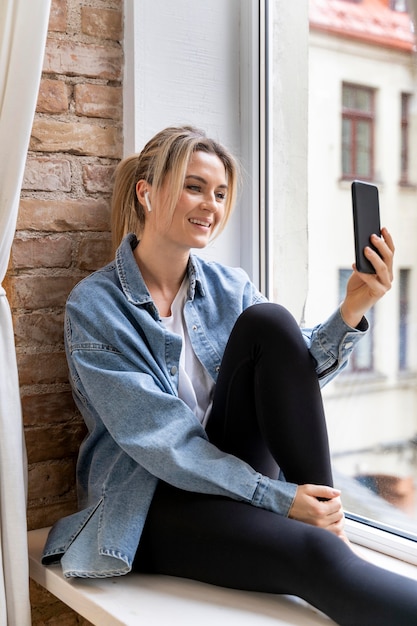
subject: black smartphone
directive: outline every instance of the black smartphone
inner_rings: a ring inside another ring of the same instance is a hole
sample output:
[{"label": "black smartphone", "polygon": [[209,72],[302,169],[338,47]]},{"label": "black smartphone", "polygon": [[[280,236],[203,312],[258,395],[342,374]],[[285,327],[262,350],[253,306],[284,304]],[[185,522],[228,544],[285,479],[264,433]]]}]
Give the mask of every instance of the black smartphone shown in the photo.
[{"label": "black smartphone", "polygon": [[374,185],[360,181],[354,181],[352,184],[352,199],[355,247],[355,260],[358,271],[366,273],[375,273],[375,270],[364,254],[364,248],[369,245],[374,251],[378,252],[370,240],[371,234],[376,234],[380,237],[380,217],[378,188]]}]

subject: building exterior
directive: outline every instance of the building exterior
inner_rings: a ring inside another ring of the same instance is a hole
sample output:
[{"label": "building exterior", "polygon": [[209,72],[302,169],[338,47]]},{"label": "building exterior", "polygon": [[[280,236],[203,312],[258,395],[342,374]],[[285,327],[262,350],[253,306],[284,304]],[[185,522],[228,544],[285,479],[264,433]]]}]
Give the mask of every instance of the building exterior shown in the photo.
[{"label": "building exterior", "polygon": [[417,232],[417,71],[415,42],[411,20],[404,2],[381,0],[310,0],[309,133],[309,292],[315,296],[306,303],[306,323],[310,325],[320,320],[323,308],[330,310],[339,300],[354,258],[350,181],[358,179],[376,184],[379,189],[382,222],[392,233],[396,246],[395,279],[393,289],[371,312],[372,331],[354,357],[348,371],[324,391],[331,440],[336,466],[348,475],[373,479],[386,475],[398,481],[413,480],[417,474],[415,443],[417,432],[417,292],[416,288],[417,248],[414,243]]}]

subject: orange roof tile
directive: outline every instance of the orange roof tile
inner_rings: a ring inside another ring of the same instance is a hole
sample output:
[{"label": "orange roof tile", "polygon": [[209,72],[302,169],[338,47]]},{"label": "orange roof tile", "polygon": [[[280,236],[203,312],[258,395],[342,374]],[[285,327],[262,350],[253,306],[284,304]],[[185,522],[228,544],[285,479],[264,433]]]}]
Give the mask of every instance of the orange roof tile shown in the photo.
[{"label": "orange roof tile", "polygon": [[309,16],[311,29],[329,32],[348,38],[362,41],[380,46],[388,47],[412,52],[416,50],[416,40],[412,21],[409,14],[390,10],[389,5],[389,0],[361,0],[357,2],[346,0],[309,0]]}]

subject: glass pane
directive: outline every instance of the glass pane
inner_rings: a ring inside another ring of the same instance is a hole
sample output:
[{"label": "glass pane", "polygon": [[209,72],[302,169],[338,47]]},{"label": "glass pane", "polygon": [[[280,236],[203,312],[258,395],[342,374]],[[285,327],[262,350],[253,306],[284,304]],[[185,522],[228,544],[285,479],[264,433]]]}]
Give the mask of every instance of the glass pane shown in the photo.
[{"label": "glass pane", "polygon": [[371,178],[371,124],[368,122],[361,121],[357,123],[356,130],[357,131],[356,138],[357,151],[356,156],[356,171],[355,173],[358,177]]},{"label": "glass pane", "polygon": [[347,176],[352,173],[352,122],[348,119],[343,119],[342,126],[342,171],[343,175]]},{"label": "glass pane", "polygon": [[342,102],[344,108],[364,113],[372,113],[372,106],[373,94],[372,90],[352,85],[343,85]]},{"label": "glass pane", "polygon": [[[311,23],[309,43],[308,234],[308,296],[302,314],[304,324],[310,328],[325,319],[341,302],[354,258],[353,231],[350,184],[345,180],[354,177],[373,180],[375,162],[383,222],[393,234],[397,250],[394,282],[391,291],[366,314],[371,328],[354,350],[347,368],[322,389],[329,433],[336,485],[341,488],[345,511],[373,520],[376,525],[390,526],[407,535],[417,535],[417,294],[414,278],[417,262],[415,235],[417,227],[417,169],[417,126],[413,109],[402,94],[408,94],[413,103],[417,93],[412,44],[407,52],[403,45],[401,55],[389,49],[388,35],[393,36],[392,25],[386,22],[388,4],[375,3],[373,16],[382,32],[387,27],[386,38],[379,43],[363,30],[354,37],[351,24],[341,15],[333,31],[325,32]],[[401,119],[405,123],[409,106],[408,163],[410,184],[406,191],[399,186],[402,147],[402,170],[407,168],[406,139],[401,134]],[[367,2],[357,2],[355,11],[365,22],[369,18]],[[320,9],[324,14],[329,6],[329,23],[334,16],[329,3],[320,2]],[[293,285],[289,272],[287,289],[299,290],[299,285]],[[294,205],[287,211],[283,205],[284,218],[290,220]],[[284,103],[290,109],[293,95],[283,94],[291,100]],[[271,246],[271,255],[279,254],[278,247]],[[364,41],[368,36],[367,52],[364,56]],[[283,105],[275,103],[280,112]],[[271,292],[278,293],[271,284]]]},{"label": "glass pane", "polygon": [[356,95],[356,106],[355,108],[363,112],[372,113],[372,93],[370,90],[357,88],[355,91]]},{"label": "glass pane", "polygon": [[353,109],[355,108],[355,93],[353,87],[352,87],[348,85],[344,85],[343,87],[343,91],[342,102],[344,108]]},{"label": "glass pane", "polygon": [[[344,178],[353,177],[373,180],[373,160],[377,165],[382,221],[394,235],[397,250],[394,282],[391,290],[367,315],[371,329],[355,349],[347,369],[322,389],[328,424],[336,483],[342,490],[342,500],[347,511],[399,529],[406,534],[417,534],[417,293],[414,282],[414,273],[417,266],[417,247],[414,242],[417,224],[417,189],[408,186],[406,194],[399,186],[400,170],[407,167],[404,147],[401,164],[399,148],[407,143],[401,127],[407,112],[407,94],[414,99],[417,91],[410,48],[408,68],[394,55],[381,56],[381,48],[369,41],[369,55],[363,56],[363,45],[351,36],[348,23],[336,45],[334,33],[310,39],[309,124],[309,292],[305,312],[305,324],[310,327],[323,319],[341,302],[354,257],[350,185],[341,178],[335,166],[335,155],[339,155]],[[417,125],[410,119],[408,134],[408,163],[410,180],[415,171],[411,167],[417,160]],[[326,172],[326,192],[318,183]],[[358,3],[357,12],[366,11],[365,3]],[[325,49],[322,38],[327,36],[330,44]],[[369,86],[364,84],[369,76]]]}]

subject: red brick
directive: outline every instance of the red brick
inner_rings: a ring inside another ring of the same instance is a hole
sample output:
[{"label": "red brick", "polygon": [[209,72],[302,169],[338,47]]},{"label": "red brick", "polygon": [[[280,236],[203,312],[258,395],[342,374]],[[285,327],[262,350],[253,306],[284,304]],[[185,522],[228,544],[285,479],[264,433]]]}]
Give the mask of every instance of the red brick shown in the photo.
[{"label": "red brick", "polygon": [[68,382],[68,369],[65,352],[53,352],[51,353],[17,354],[17,361],[20,385],[50,384],[55,383],[64,383]]},{"label": "red brick", "polygon": [[113,87],[109,86],[85,83],[85,84],[76,84],[74,93],[75,97],[75,109],[77,114],[82,116],[120,120],[122,116],[122,89],[119,87]]},{"label": "red brick", "polygon": [[118,45],[101,45],[77,43],[52,39],[48,39],[46,46],[44,61],[44,72],[62,75],[75,76],[84,76],[105,79],[115,81],[120,81],[122,77],[122,48]]},{"label": "red brick", "polygon": [[[61,424],[61,428],[64,422],[66,427],[74,417],[79,416],[70,390],[59,391],[22,396],[22,404],[23,418],[25,426],[37,426],[49,424]],[[67,428],[70,430],[73,424]]]},{"label": "red brick", "polygon": [[111,237],[107,236],[100,239],[85,239],[81,241],[79,248],[77,265],[81,270],[92,271],[97,269],[103,266],[112,260],[112,246]]},{"label": "red brick", "polygon": [[25,433],[26,447],[29,464],[72,456],[76,456],[82,441],[86,433],[84,424],[67,424],[65,425],[55,425],[42,428],[26,428]]},{"label": "red brick", "polygon": [[62,311],[49,313],[36,313],[14,314],[13,319],[16,345],[18,348],[28,346],[38,345],[44,348],[51,346],[62,346],[64,337],[64,315]]},{"label": "red brick", "polygon": [[104,193],[111,193],[113,188],[113,177],[116,166],[94,165],[85,165],[83,168],[83,180],[86,191],[90,193],[95,193],[99,192]]},{"label": "red brick", "polygon": [[36,110],[37,112],[55,114],[67,112],[69,104],[67,85],[62,80],[42,79],[40,85]]},{"label": "red brick", "polygon": [[50,14],[48,29],[50,31],[61,32],[65,32],[67,27],[67,0],[52,0]]},{"label": "red brick", "polygon": [[64,191],[66,192],[71,190],[71,169],[70,162],[66,159],[62,159],[46,157],[28,157],[27,161],[22,185],[22,189],[28,190],[49,191]]},{"label": "red brick", "polygon": [[48,267],[65,268],[70,267],[72,260],[72,241],[70,237],[63,235],[59,236],[31,237],[16,237],[13,244],[11,252],[11,261],[13,269],[34,268]]},{"label": "red brick", "polygon": [[120,130],[113,126],[104,127],[87,123],[75,122],[64,122],[43,118],[38,118],[33,123],[30,145],[30,150],[44,152],[67,152],[78,155],[97,156],[113,158],[121,158],[122,142]]},{"label": "red brick", "polygon": [[11,286],[11,294],[10,298],[13,308],[21,308],[31,310],[54,307],[63,307],[68,296],[73,287],[79,280],[81,276],[30,275],[20,275],[9,278],[9,289]]},{"label": "red brick", "polygon": [[122,36],[122,15],[120,11],[108,9],[103,9],[88,7],[82,7],[81,12],[81,25],[83,33],[91,36],[119,41]]},{"label": "red brick", "polygon": [[[70,515],[77,511],[77,501],[75,491],[71,496],[69,495],[64,498],[60,498],[55,501],[48,502],[43,499],[40,501],[28,501],[27,517],[28,530],[51,526],[59,519],[67,515]],[[54,623],[59,626],[60,626],[60,621]]]},{"label": "red brick", "polygon": [[22,198],[20,204],[17,222],[17,230],[40,230],[58,232],[78,230],[99,232],[110,230],[110,202],[106,199],[85,199],[85,198],[65,200],[58,199],[48,200],[29,198]]},{"label": "red brick", "polygon": [[28,499],[32,500],[48,497],[48,498],[65,495],[74,489],[75,481],[75,458],[71,458],[50,462],[44,462],[31,465],[28,469]]}]

